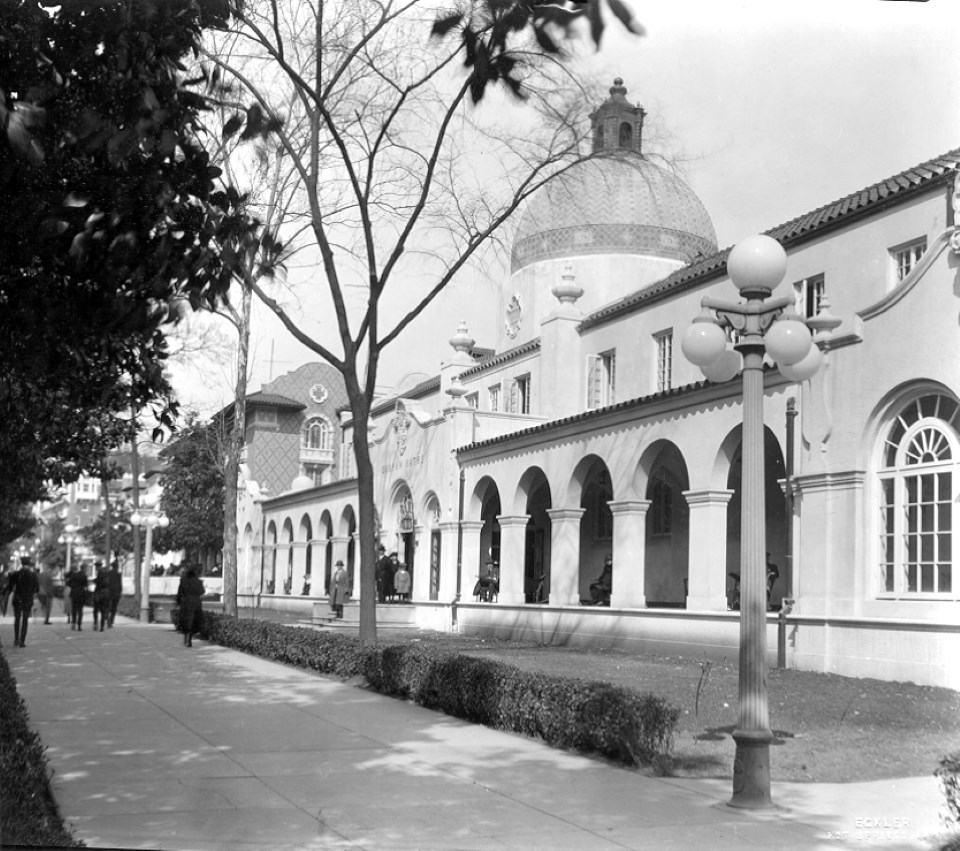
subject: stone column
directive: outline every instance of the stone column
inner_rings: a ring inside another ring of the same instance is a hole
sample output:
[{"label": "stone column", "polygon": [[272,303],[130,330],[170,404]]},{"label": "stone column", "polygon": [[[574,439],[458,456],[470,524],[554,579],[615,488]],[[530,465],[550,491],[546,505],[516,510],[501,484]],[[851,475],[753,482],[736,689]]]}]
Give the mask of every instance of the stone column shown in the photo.
[{"label": "stone column", "polygon": [[651,501],[644,500],[615,500],[607,502],[613,515],[613,541],[612,552],[613,562],[611,608],[645,608],[645,567],[646,517]]},{"label": "stone column", "polygon": [[726,588],[727,584],[727,506],[735,491],[725,489],[703,489],[682,491],[689,508],[688,592],[687,609],[723,611],[727,608]]},{"label": "stone column", "polygon": [[580,524],[585,508],[556,508],[545,511],[551,520],[550,587],[549,601],[550,605],[569,606],[579,605],[581,597],[580,592]]},{"label": "stone column", "polygon": [[440,545],[440,575],[438,601],[443,602],[450,602],[456,594],[458,526],[457,521],[448,521],[438,524],[441,538]]},{"label": "stone column", "polygon": [[[524,575],[526,551],[526,533],[529,515],[497,516],[500,527],[500,577],[498,602],[514,604],[524,602]],[[470,574],[471,591],[476,579],[476,572]],[[468,579],[465,574],[465,584]]]},{"label": "stone column", "polygon": [[[462,553],[460,587],[460,600],[468,602],[472,600],[472,590],[477,579],[479,569],[481,532],[485,523],[481,521],[469,521],[465,520],[461,522],[462,530]],[[457,533],[454,528],[452,536],[451,557],[454,575],[454,588],[456,588],[457,550]]]}]

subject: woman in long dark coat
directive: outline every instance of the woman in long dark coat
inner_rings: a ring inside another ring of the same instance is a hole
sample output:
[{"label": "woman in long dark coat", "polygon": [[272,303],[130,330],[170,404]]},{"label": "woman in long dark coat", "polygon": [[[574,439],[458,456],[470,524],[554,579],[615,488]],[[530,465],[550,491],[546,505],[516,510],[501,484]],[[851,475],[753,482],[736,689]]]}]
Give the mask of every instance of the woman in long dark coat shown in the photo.
[{"label": "woman in long dark coat", "polygon": [[189,567],[181,579],[177,594],[177,603],[179,607],[180,627],[184,634],[184,645],[192,648],[192,640],[193,634],[200,631],[202,615],[202,604],[201,599],[205,591],[204,583],[198,578],[194,567]]}]

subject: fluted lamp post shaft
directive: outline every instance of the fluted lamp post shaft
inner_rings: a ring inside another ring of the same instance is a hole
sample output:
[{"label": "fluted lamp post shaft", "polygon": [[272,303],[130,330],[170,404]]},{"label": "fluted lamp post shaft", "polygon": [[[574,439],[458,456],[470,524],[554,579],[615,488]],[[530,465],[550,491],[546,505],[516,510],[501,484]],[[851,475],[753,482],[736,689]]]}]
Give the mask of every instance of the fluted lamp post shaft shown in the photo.
[{"label": "fluted lamp post shaft", "polygon": [[[743,405],[742,451],[739,685],[739,718],[733,734],[736,748],[731,806],[746,808],[771,808],[769,747],[773,737],[770,727],[766,677],[766,619],[767,603],[763,394],[763,363],[765,354],[775,361],[784,377],[802,381],[814,375],[822,359],[806,323],[794,311],[794,295],[769,298],[786,273],[786,253],[770,236],[753,236],[734,246],[727,261],[727,272],[745,300],[737,303],[703,297],[701,315],[687,328],[680,342],[684,355],[712,381],[729,381],[742,369]],[[827,317],[809,324],[826,332],[817,338],[820,342],[840,321]],[[728,329],[739,335],[731,353],[726,347]]]}]

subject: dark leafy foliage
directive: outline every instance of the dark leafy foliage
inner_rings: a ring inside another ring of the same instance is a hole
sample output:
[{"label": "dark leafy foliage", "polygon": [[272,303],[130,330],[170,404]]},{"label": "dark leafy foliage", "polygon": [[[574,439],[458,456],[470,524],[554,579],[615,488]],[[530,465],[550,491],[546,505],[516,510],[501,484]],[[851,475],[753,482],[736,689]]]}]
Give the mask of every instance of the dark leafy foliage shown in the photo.
[{"label": "dark leafy foliage", "polygon": [[224,475],[221,460],[224,445],[216,425],[205,425],[191,420],[181,431],[175,440],[161,451],[160,456],[167,461],[161,507],[171,521],[167,531],[168,543],[175,548],[191,550],[220,550],[223,546]]},{"label": "dark leafy foliage", "polygon": [[216,239],[224,227],[245,232],[248,227],[224,195],[212,192],[218,172],[195,140],[196,120],[204,98],[184,84],[185,61],[196,53],[203,27],[224,25],[230,8],[224,0],[127,0],[107,3],[66,3],[46,8],[36,0],[16,0],[0,5],[0,184],[5,202],[0,209],[0,341],[0,413],[5,425],[0,441],[0,463],[6,474],[0,515],[10,515],[17,504],[37,498],[45,480],[68,481],[97,468],[102,455],[131,434],[130,410],[153,412],[162,425],[171,425],[176,410],[162,369],[167,355],[163,325],[176,318],[170,308],[172,296],[226,277]]},{"label": "dark leafy foliage", "polygon": [[260,621],[245,621],[205,611],[203,636],[217,643],[266,658],[341,677],[362,676],[369,686],[382,693],[409,699],[421,705],[486,726],[541,738],[550,745],[602,755],[626,765],[665,765],[680,712],[660,698],[609,684],[531,673],[497,661],[432,648],[403,645],[364,647],[357,639],[340,634],[317,632]]},{"label": "dark leafy foliage", "polygon": [[[464,64],[471,72],[470,86],[473,102],[480,102],[490,84],[502,83],[516,96],[521,98],[525,95],[519,73],[523,63],[524,38],[531,35],[543,53],[554,55],[564,54],[563,43],[573,37],[573,27],[585,18],[588,23],[591,39],[599,48],[605,27],[600,0],[466,0],[455,10],[441,12],[435,20],[430,33],[439,39],[458,32],[464,51]],[[605,0],[610,12],[631,32],[640,35],[645,31],[624,0]]]},{"label": "dark leafy foliage", "polygon": [[16,690],[16,682],[11,673],[5,657],[0,652],[0,789],[4,790],[0,798],[0,831],[4,844],[10,847],[85,847],[84,843],[72,836],[57,812],[48,784],[44,749],[39,737],[29,726],[29,718],[25,705]]}]

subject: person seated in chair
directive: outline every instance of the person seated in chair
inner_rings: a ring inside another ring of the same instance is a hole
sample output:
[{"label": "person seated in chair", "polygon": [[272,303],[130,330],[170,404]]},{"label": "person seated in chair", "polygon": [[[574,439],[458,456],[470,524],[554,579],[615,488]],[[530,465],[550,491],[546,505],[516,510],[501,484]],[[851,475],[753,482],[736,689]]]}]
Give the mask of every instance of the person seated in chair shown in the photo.
[{"label": "person seated in chair", "polygon": [[605,560],[603,570],[596,580],[590,586],[591,604],[609,606],[612,587],[612,556],[608,555]]},{"label": "person seated in chair", "polygon": [[479,577],[474,590],[475,596],[478,596],[481,602],[492,602],[494,597],[498,595],[499,591],[499,584],[498,571],[495,562],[491,560],[486,562],[485,566]]}]

